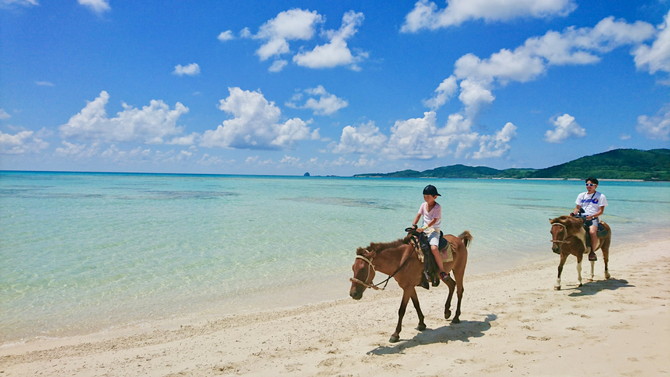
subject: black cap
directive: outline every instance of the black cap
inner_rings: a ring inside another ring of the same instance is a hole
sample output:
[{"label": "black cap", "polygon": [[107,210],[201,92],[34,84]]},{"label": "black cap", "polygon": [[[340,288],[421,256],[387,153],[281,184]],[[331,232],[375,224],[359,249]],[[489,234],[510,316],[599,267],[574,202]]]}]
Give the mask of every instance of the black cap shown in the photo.
[{"label": "black cap", "polygon": [[431,185],[427,185],[423,190],[423,194],[426,195],[441,196],[438,192],[435,186]]}]

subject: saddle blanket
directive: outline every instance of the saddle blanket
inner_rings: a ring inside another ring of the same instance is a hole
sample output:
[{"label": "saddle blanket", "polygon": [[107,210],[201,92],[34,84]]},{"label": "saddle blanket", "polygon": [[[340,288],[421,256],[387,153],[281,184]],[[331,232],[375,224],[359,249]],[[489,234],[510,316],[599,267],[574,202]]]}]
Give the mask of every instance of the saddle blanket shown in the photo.
[{"label": "saddle blanket", "polygon": [[450,262],[454,260],[454,256],[453,251],[454,247],[453,247],[452,243],[448,242],[447,241],[448,245],[445,249],[440,250],[440,255],[442,259],[443,263]]}]

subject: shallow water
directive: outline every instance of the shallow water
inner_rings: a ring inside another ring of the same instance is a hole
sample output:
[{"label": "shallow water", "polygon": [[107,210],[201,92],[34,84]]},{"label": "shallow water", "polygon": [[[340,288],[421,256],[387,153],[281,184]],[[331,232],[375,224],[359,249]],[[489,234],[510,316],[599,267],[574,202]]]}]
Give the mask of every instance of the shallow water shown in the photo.
[{"label": "shallow water", "polygon": [[[80,333],[136,321],[170,318],[202,311],[224,314],[346,297],[354,251],[359,246],[401,238],[422,202],[421,188],[431,182],[443,195],[438,201],[443,205],[443,231],[456,234],[468,228],[474,236],[467,273],[485,273],[550,255],[548,219],[570,212],[577,194],[584,190],[583,181],[472,180],[458,179],[404,179],[124,174],[0,172],[0,341]],[[613,248],[620,239],[651,231],[667,233],[670,216],[670,183],[602,182],[599,188],[610,201],[603,218],[614,229]]]}]

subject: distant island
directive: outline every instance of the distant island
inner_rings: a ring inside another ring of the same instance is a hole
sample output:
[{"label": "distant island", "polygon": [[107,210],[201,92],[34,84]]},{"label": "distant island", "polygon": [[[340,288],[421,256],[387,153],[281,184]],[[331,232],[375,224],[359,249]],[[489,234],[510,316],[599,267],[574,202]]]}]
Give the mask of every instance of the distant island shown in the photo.
[{"label": "distant island", "polygon": [[424,171],[406,170],[389,173],[358,174],[353,177],[386,177],[409,178],[479,178],[500,179],[504,178],[513,179],[582,179],[591,176],[601,179],[639,180],[652,181],[670,181],[670,149],[654,149],[646,151],[635,149],[616,149],[610,151],[588,156],[582,157],[572,161],[542,169],[518,168],[513,168],[501,170],[482,166],[473,167],[460,164],[440,167]]}]

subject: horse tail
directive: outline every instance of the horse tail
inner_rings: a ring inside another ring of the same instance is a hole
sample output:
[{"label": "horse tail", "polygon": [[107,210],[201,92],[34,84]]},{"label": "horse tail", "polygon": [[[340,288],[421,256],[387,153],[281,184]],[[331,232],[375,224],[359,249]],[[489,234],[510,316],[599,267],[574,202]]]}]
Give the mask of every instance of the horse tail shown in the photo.
[{"label": "horse tail", "polygon": [[473,239],[473,237],[469,231],[467,230],[465,230],[458,236],[463,242],[466,247],[467,248],[469,244]]}]

